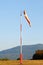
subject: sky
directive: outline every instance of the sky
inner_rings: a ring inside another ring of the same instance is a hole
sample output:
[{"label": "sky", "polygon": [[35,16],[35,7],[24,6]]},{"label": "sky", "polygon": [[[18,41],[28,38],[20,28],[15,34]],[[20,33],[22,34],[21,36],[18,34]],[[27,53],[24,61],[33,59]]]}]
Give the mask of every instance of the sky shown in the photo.
[{"label": "sky", "polygon": [[[3,50],[18,46],[20,46],[20,14],[22,11],[22,21],[21,19],[22,23],[22,45],[30,45],[39,44],[39,43],[43,44],[43,0],[0,0],[0,51]],[[29,26],[27,22],[24,17],[23,12],[25,9],[30,20],[32,25],[31,24],[31,29]]]}]

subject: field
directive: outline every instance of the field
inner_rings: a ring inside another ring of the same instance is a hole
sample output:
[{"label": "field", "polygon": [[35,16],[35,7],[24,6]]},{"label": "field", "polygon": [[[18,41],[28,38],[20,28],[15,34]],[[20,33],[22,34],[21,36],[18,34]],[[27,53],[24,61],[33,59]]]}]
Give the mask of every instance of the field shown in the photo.
[{"label": "field", "polygon": [[[43,65],[43,60],[23,60],[23,64],[21,65]],[[20,62],[21,61],[15,60],[9,60],[5,61],[0,61],[0,65],[20,65],[19,61]]]}]

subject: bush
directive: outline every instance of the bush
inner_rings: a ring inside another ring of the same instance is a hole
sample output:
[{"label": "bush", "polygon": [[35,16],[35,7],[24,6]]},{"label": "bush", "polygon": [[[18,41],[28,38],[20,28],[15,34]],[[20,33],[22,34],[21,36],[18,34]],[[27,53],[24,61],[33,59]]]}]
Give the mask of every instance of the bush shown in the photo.
[{"label": "bush", "polygon": [[17,58],[17,60],[20,60],[20,58]]}]

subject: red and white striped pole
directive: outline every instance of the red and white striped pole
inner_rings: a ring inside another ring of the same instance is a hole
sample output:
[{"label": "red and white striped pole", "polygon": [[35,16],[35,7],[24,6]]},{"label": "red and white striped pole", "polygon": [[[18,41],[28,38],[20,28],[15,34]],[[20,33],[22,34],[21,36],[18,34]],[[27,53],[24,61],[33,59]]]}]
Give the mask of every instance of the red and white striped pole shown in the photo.
[{"label": "red and white striped pole", "polygon": [[22,24],[21,17],[22,19],[22,14],[20,14],[20,64],[22,64]]}]

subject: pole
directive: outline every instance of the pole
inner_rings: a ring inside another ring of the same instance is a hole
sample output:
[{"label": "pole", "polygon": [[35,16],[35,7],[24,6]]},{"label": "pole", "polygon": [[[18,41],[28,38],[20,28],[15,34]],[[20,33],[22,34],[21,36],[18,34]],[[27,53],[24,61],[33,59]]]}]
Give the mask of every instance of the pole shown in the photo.
[{"label": "pole", "polygon": [[22,64],[22,21],[21,23],[22,14],[20,14],[20,64]]}]

